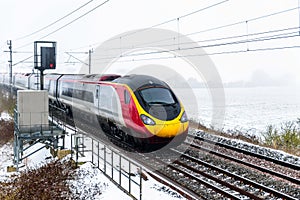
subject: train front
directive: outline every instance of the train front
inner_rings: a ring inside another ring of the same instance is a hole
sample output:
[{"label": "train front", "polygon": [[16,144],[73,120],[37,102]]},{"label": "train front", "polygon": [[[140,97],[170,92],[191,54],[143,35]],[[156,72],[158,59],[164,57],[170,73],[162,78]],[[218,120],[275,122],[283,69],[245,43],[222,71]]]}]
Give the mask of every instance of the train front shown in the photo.
[{"label": "train front", "polygon": [[187,136],[189,124],[186,112],[182,104],[175,95],[168,85],[162,81],[152,77],[148,76],[139,77],[140,80],[131,80],[135,82],[134,90],[132,91],[134,98],[133,98],[135,107],[138,117],[138,119],[134,117],[136,124],[135,128],[141,133],[140,137],[143,143],[150,144],[166,144],[170,143],[175,146],[183,142]]}]

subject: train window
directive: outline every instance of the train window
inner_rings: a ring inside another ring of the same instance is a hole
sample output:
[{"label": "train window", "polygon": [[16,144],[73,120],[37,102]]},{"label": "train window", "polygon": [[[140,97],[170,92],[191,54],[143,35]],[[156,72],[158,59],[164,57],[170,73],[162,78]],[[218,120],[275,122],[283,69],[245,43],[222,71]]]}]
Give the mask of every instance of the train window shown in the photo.
[{"label": "train window", "polygon": [[126,90],[124,90],[124,96],[125,104],[129,104],[130,100],[130,95],[128,91]]},{"label": "train window", "polygon": [[82,100],[92,103],[94,103],[93,94],[92,92],[88,91],[82,91]]},{"label": "train window", "polygon": [[172,104],[176,103],[176,102],[171,92],[166,88],[148,88],[140,91],[140,94],[144,101],[149,104]]}]

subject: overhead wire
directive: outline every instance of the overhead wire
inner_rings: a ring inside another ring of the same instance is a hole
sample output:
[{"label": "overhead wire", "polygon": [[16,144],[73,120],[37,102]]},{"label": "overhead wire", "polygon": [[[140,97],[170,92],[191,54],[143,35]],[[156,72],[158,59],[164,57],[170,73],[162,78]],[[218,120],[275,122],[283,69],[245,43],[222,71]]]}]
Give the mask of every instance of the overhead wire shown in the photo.
[{"label": "overhead wire", "polygon": [[80,62],[81,63],[82,63],[88,66],[89,64],[81,60],[74,56],[70,53],[69,52],[65,52],[65,53],[74,59]]},{"label": "overhead wire", "polygon": [[250,39],[246,39],[238,41],[229,42],[225,43],[221,43],[208,45],[204,45],[199,47],[182,48],[179,50],[185,50],[201,48],[217,47],[221,46],[232,45],[248,43],[254,42],[258,42],[271,40],[280,39],[285,39],[293,37],[298,37],[300,36],[295,34],[299,32],[297,31],[293,31],[295,32],[285,33],[270,36],[266,36]]},{"label": "overhead wire", "polygon": [[[197,54],[183,55],[185,56],[179,55],[165,56],[146,58],[136,59],[136,58],[125,60],[117,60],[113,62],[132,62],[143,61],[156,60],[173,59],[180,58],[191,57],[200,56],[198,57],[205,56],[211,56],[215,55],[232,54],[243,53],[252,52],[267,51],[278,50],[291,49],[300,48],[300,46],[299,45],[295,45],[293,46],[288,46],[272,47],[264,48],[248,49],[234,50],[226,51],[222,51],[210,53]],[[94,62],[98,64],[106,63],[107,62]],[[298,37],[298,35],[294,35],[293,37]],[[104,59],[99,59],[102,60]]]},{"label": "overhead wire", "polygon": [[16,41],[29,37],[36,34],[37,33],[38,33],[52,26],[57,23],[70,16],[76,12],[83,8],[95,0],[91,0],[87,2],[74,10],[60,18],[49,24],[29,34],[23,36],[16,39],[14,40]]},{"label": "overhead wire", "polygon": [[92,12],[105,4],[111,0],[107,0],[102,3],[98,5],[92,9],[76,18],[68,23],[55,30],[44,36],[39,39],[40,40],[45,38],[53,34],[62,29],[78,20]]},{"label": "overhead wire", "polygon": [[20,61],[18,61],[18,62],[13,64],[12,66],[15,66],[19,64],[24,62],[24,61],[28,60],[33,57],[33,56],[34,55],[30,56]]},{"label": "overhead wire", "polygon": [[[202,33],[213,31],[238,25],[251,22],[251,21],[255,21],[261,19],[267,18],[273,16],[278,15],[289,12],[294,11],[300,8],[298,5],[297,7],[295,7],[279,11],[267,14],[268,15],[263,15],[245,20],[240,21],[232,23],[226,24],[227,25],[217,26],[212,28],[206,29],[199,31],[194,32],[185,34],[183,36],[179,35],[178,37],[186,37]],[[149,45],[157,43],[166,41],[171,40],[178,39],[175,37],[169,37],[171,38],[160,39],[162,40],[153,41],[145,43],[143,43],[136,47],[137,48],[140,46]],[[130,47],[122,47],[122,49],[131,48],[132,48],[132,46]],[[107,50],[112,50],[110,49],[104,49]],[[136,31],[135,33],[137,33]]]},{"label": "overhead wire", "polygon": [[[130,35],[133,35],[137,33],[151,29],[156,27],[161,26],[168,23],[179,20],[180,19],[190,16],[203,11],[214,7],[227,2],[230,0],[225,0],[220,2],[219,2],[208,6],[191,12],[175,18],[168,20],[162,22],[151,26],[147,28],[130,33],[123,35],[122,38],[126,37]],[[115,39],[117,39],[116,37]]]},{"label": "overhead wire", "polygon": [[[195,54],[180,56],[182,55],[170,56],[160,57],[146,58],[138,59],[122,60],[118,60],[114,62],[134,62],[143,61],[156,60],[173,59],[182,58],[200,56],[198,57],[205,56],[220,55],[227,54],[231,54],[246,53],[250,52],[267,51],[279,50],[290,49],[296,49],[300,48],[300,45],[295,45],[293,46],[284,46],[276,47],[262,48],[252,49],[238,50],[224,51],[209,53],[199,54]],[[95,62],[98,64],[104,64],[107,62]]]},{"label": "overhead wire", "polygon": [[[290,33],[285,33],[278,35],[269,36],[265,36],[261,38],[256,38],[249,40],[233,41],[233,42],[213,44],[209,45],[204,45],[196,48],[204,48],[222,46],[240,44],[248,42],[258,42],[270,40],[281,39],[285,39],[293,37],[296,37],[296,35],[287,35],[290,34],[294,34],[295,32]],[[189,36],[201,33],[220,29],[240,24],[261,19],[280,14],[292,11],[299,8],[299,6],[295,8],[292,8],[277,12],[266,15],[264,15],[247,20],[245,20],[233,23],[212,28],[191,33],[184,35]],[[232,51],[217,52],[212,54],[204,54],[207,55],[214,55],[234,53],[238,53],[256,51],[264,51],[284,49],[293,48],[299,48],[296,44],[295,46],[275,47],[255,49],[240,50]],[[144,29],[140,30],[143,31],[172,22],[172,21],[177,20],[181,17],[186,17],[204,10],[217,5],[218,5],[226,2],[230,0],[226,0],[210,6],[205,8],[200,9],[174,19],[168,20]],[[268,31],[259,33],[249,34],[237,36],[232,36],[225,38],[221,38],[209,39],[205,41],[196,41],[199,42],[210,42],[228,39],[232,39],[249,36],[253,36],[257,34],[272,33],[276,32],[276,30],[272,31]],[[86,15],[101,6],[108,2],[108,0],[93,9],[77,18],[68,23],[52,32],[39,39],[43,39],[67,26]],[[284,31],[296,28],[287,28],[285,29],[281,29],[278,31]],[[130,33],[130,35],[135,34],[140,31]],[[183,45],[185,43],[179,43],[179,45]],[[297,28],[299,34],[299,27],[295,27]],[[129,35],[125,35],[121,38],[128,36]],[[181,50],[187,50],[188,48]],[[179,49],[173,49],[176,51]],[[140,55],[146,55],[145,53]],[[169,45],[174,45],[173,43]],[[161,53],[165,52],[162,51]],[[121,48],[124,49],[124,47]],[[182,36],[177,36],[180,37]],[[197,55],[200,56],[202,55]],[[139,60],[134,60],[137,61]]]},{"label": "overhead wire", "polygon": [[[176,48],[169,50],[164,50],[156,51],[146,52],[131,54],[124,54],[120,55],[120,57],[124,57],[141,56],[155,54],[168,53],[194,49],[203,48],[208,48],[224,46],[230,45],[234,45],[248,43],[259,42],[272,40],[279,39],[285,39],[293,37],[298,37],[298,31],[293,31],[293,32],[277,34],[276,35],[264,36],[259,37],[250,39],[246,39],[242,40],[228,42],[203,45],[193,47],[181,48],[180,49]],[[112,59],[116,58],[111,56],[109,57],[102,57],[94,58],[94,60],[108,59]]]},{"label": "overhead wire", "polygon": [[[199,43],[209,42],[213,42],[223,40],[235,39],[238,38],[249,37],[266,34],[280,32],[293,30],[297,30],[300,28],[298,27],[291,27],[287,28],[273,30],[260,32],[244,34],[240,35],[236,35],[225,37],[214,38],[202,40],[198,40],[189,42],[182,42],[174,44],[174,43],[167,44],[155,45],[155,47],[165,47],[177,45],[183,45]],[[118,47],[106,49],[104,50],[121,50],[119,49],[126,50],[126,49],[128,50],[132,49],[132,45],[131,47],[121,47],[123,48]],[[136,46],[136,48],[140,48],[144,46]]]},{"label": "overhead wire", "polygon": [[[214,7],[229,1],[230,0],[224,0],[217,3],[213,4],[212,4],[206,7],[202,8],[196,10],[183,15],[178,17],[167,20],[164,21],[148,27],[140,30],[123,35],[122,34],[122,38],[135,34],[141,32],[166,24],[171,22],[176,21],[183,18],[193,15],[200,12]],[[72,50],[76,50],[88,47],[89,46],[93,46],[102,42],[97,42],[91,45],[89,45],[83,46]],[[118,38],[113,38],[108,40],[109,41],[117,39],[120,39]]]},{"label": "overhead wire", "polygon": [[[105,4],[111,0],[107,0],[98,5],[94,7],[94,8],[83,14],[71,21],[57,29],[53,31],[38,39],[39,40],[41,40],[57,32],[71,24],[85,16],[97,9]],[[32,42],[26,44],[16,48],[16,49],[20,49],[32,44]]]},{"label": "overhead wire", "polygon": [[277,15],[293,11],[299,9],[299,6],[295,7],[288,9],[272,13],[265,15],[264,15],[249,19],[225,25],[212,28],[204,30],[191,33],[185,35],[188,36],[189,36],[197,34],[211,31],[221,29],[226,28],[237,25],[246,23],[246,22],[248,23],[252,21],[256,21],[257,20],[266,18]]}]

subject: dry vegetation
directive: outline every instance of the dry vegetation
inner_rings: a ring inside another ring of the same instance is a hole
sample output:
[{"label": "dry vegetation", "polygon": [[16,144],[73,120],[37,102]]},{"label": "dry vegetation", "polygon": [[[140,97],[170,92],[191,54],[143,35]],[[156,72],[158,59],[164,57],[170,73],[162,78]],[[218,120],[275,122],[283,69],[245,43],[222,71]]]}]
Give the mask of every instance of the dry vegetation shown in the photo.
[{"label": "dry vegetation", "polygon": [[283,124],[282,124],[280,128],[277,128],[273,126],[272,125],[268,126],[267,131],[263,133],[264,141],[263,139],[263,144],[275,149],[279,149],[295,155],[300,157],[300,120],[299,118],[297,122],[287,122]]},{"label": "dry vegetation", "polygon": [[12,94],[8,91],[0,86],[0,113],[4,112],[3,111],[7,112],[10,116],[13,116],[14,109],[16,104],[16,96]]},{"label": "dry vegetation", "polygon": [[[15,106],[16,100],[16,99],[15,95],[13,95],[5,89],[0,86],[0,114],[3,112],[5,112],[9,114],[11,116],[13,116],[13,111]],[[2,145],[13,140],[13,136],[14,127],[13,120],[4,120],[0,119],[0,145]]]},{"label": "dry vegetation", "polygon": [[14,123],[11,119],[10,121],[4,120],[0,120],[0,145],[2,145],[8,142],[12,142],[14,137]]},{"label": "dry vegetation", "polygon": [[74,173],[74,162],[70,161],[66,161],[56,160],[37,169],[33,169],[23,172],[19,175],[14,177],[8,182],[0,182],[0,199],[7,200],[26,200],[30,199],[45,200],[54,199],[58,200],[71,199],[71,193],[67,181],[71,179]]}]

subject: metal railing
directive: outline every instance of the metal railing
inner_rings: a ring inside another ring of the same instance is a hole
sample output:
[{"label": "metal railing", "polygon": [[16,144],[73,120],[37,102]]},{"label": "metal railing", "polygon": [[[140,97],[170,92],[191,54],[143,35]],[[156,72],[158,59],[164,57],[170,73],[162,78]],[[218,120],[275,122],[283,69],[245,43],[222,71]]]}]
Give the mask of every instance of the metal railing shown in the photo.
[{"label": "metal railing", "polygon": [[138,164],[115,150],[95,139],[91,137],[81,134],[76,133],[72,135],[72,152],[75,152],[72,156],[75,156],[76,163],[78,163],[80,158],[83,156],[91,160],[87,160],[92,163],[111,181],[119,188],[128,195],[134,199],[142,199],[142,177],[140,173],[142,172],[142,167]]}]

